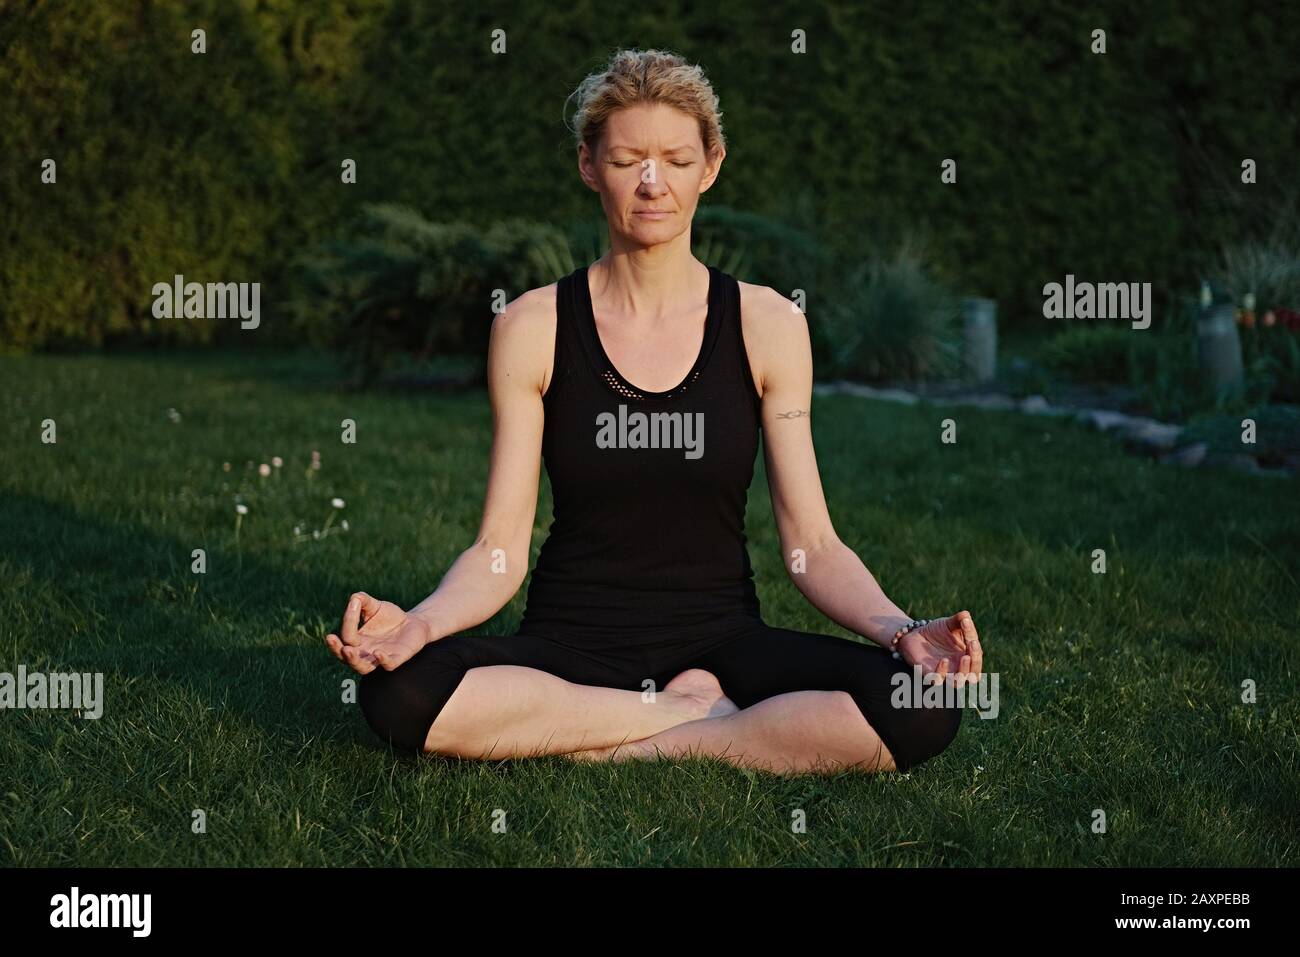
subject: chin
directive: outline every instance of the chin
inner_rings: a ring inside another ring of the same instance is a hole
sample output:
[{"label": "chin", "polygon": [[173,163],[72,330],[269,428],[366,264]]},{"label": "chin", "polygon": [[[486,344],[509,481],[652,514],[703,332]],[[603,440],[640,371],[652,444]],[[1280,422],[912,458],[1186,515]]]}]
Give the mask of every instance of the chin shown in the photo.
[{"label": "chin", "polygon": [[636,236],[652,236],[661,241],[671,238],[681,232],[677,224],[662,221],[634,224],[629,230],[630,234]]}]

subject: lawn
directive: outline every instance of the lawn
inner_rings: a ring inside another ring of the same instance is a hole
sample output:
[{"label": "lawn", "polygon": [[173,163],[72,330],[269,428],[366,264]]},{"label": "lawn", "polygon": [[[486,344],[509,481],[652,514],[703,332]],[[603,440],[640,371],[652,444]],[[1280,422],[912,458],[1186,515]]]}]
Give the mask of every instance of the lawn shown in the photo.
[{"label": "lawn", "polygon": [[[5,467],[0,472],[0,670],[103,672],[104,716],[92,721],[62,710],[0,712],[0,863],[8,865],[1297,865],[1297,632],[1300,517],[1297,482],[1159,465],[1124,454],[1115,440],[1061,421],[1007,413],[879,403],[843,395],[814,398],[813,425],[835,528],[906,611],[927,617],[970,608],[984,640],[987,671],[999,673],[1000,715],[991,721],[969,712],[952,747],[909,775],[772,776],[707,761],[582,766],[561,758],[489,763],[397,756],[376,740],[342,690],[351,673],[321,643],[353,589],[411,606],[427,595],[477,530],[491,431],[486,396],[340,392],[336,367],[313,359],[223,353],[3,359]],[[776,625],[846,635],[806,603],[784,575],[760,457],[750,500],[750,546],[766,620]],[[510,632],[522,611],[523,591],[480,631]],[[534,537],[534,558],[550,516],[545,483]],[[957,419],[957,443],[940,443],[940,419]],[[341,420],[356,421],[356,444],[340,441]],[[256,467],[276,455],[285,463],[263,480]],[[57,442],[41,443],[44,419],[55,420]],[[1093,573],[1093,549],[1105,549],[1106,573]],[[206,551],[206,573],[191,571],[196,548]],[[1105,810],[1106,832],[1093,833],[1094,809]],[[1257,701],[1242,703],[1244,681],[1255,682]],[[236,527],[236,495],[249,508]]]}]

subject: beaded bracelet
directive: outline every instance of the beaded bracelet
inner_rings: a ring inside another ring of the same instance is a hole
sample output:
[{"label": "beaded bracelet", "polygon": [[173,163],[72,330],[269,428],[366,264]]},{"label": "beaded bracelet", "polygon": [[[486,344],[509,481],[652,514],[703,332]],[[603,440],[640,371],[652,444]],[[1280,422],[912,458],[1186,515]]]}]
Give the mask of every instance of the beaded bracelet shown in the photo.
[{"label": "beaded bracelet", "polygon": [[897,630],[890,644],[893,659],[901,660],[901,656],[897,649],[899,641],[908,633],[929,623],[933,619],[910,619],[906,625]]}]

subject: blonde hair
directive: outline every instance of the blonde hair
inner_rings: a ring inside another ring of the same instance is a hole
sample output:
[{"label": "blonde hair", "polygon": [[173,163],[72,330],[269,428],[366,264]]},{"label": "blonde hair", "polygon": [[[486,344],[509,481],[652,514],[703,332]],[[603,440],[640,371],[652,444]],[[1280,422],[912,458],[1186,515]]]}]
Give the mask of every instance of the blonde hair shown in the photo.
[{"label": "blonde hair", "polygon": [[661,103],[678,109],[698,119],[705,155],[710,157],[717,148],[725,148],[718,98],[700,66],[690,64],[683,58],[668,51],[623,49],[613,54],[603,70],[586,76],[570,96],[578,99],[577,108],[570,126],[577,144],[586,143],[593,152],[610,115],[618,110],[642,103]]}]

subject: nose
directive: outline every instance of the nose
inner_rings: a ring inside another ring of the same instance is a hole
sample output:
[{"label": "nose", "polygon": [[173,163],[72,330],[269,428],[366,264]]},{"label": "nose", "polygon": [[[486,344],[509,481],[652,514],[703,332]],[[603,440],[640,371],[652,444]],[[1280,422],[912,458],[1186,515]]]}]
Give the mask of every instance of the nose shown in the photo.
[{"label": "nose", "polygon": [[[667,192],[667,188],[663,180],[662,173],[657,164],[644,167],[640,183],[637,191],[639,196],[646,198],[652,198],[662,195]],[[653,174],[653,181],[646,180]]]}]

